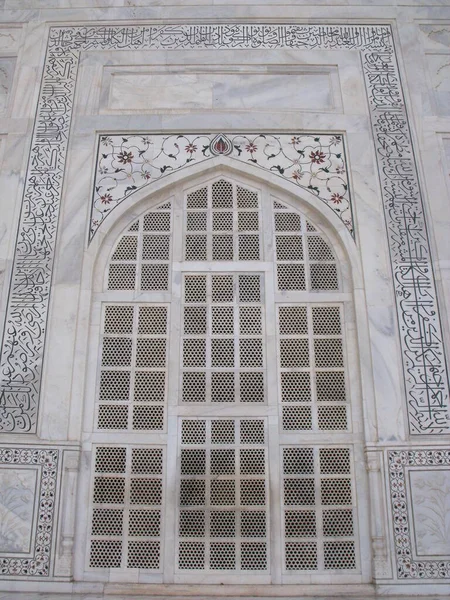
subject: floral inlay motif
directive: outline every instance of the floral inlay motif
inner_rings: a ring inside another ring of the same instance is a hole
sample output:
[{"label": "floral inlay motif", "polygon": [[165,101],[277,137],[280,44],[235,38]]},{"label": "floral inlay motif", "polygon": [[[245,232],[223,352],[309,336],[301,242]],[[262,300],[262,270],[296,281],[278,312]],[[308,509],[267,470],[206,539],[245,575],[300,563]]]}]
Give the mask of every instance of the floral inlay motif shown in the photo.
[{"label": "floral inlay motif", "polygon": [[105,135],[100,137],[90,233],[90,241],[100,225],[116,206],[131,194],[145,186],[169,174],[193,164],[202,162],[222,154],[227,154],[233,159],[273,173],[314,195],[319,200],[327,205],[341,220],[353,236],[354,232],[343,137],[336,135],[272,135],[267,134],[247,135],[193,135]]}]

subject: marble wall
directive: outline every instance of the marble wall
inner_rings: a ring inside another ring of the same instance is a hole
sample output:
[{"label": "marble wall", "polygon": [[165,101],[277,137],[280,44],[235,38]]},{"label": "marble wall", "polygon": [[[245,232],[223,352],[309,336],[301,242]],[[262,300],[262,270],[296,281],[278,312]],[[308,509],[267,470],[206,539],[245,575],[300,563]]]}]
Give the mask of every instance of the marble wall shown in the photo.
[{"label": "marble wall", "polygon": [[[97,357],[101,269],[117,234],[156,198],[215,169],[240,169],[241,174],[303,200],[323,214],[352,269],[354,317],[348,324],[354,338],[355,459],[358,480],[363,567],[357,577],[340,574],[333,582],[368,594],[445,594],[450,578],[449,517],[450,425],[447,370],[449,329],[450,266],[450,9],[447,2],[363,0],[333,1],[315,6],[306,2],[278,3],[182,2],[54,0],[4,0],[0,5],[0,311],[2,334],[0,385],[0,590],[126,592],[126,583],[173,585],[173,581],[113,571],[100,575],[85,569],[86,501],[93,444],[116,442],[116,434],[93,434],[91,407],[96,390],[90,374]],[[317,172],[312,155],[325,144],[342,160],[342,172]],[[226,150],[208,154],[221,133]],[[119,159],[122,152],[133,152],[133,162]],[[283,588],[274,581],[273,595],[284,595]],[[132,443],[146,443],[141,433]],[[162,433],[158,443],[169,443]]]},{"label": "marble wall", "polygon": [[[247,111],[280,109],[294,111],[310,110],[333,111],[339,107],[340,99],[338,81],[334,81],[337,77],[337,69],[284,69],[280,67],[269,69],[256,65],[253,70],[239,67],[225,69],[221,72],[217,67],[209,68],[205,66],[199,69],[158,67],[148,68],[105,69],[100,111],[134,111],[155,113],[204,111],[213,110]],[[331,89],[335,83],[336,90]]]}]

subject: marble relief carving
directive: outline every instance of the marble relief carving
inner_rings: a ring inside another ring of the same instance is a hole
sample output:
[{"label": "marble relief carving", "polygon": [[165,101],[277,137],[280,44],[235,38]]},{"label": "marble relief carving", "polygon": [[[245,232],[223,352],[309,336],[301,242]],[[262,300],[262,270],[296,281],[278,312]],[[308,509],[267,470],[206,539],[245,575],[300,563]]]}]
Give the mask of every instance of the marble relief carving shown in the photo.
[{"label": "marble relief carving", "polygon": [[[26,447],[27,448],[16,448],[1,447],[0,455],[0,576],[49,576],[55,504],[56,500],[59,451],[55,449]],[[36,478],[38,489],[35,494]],[[34,545],[30,548],[32,539]],[[26,557],[19,556],[26,553]]]},{"label": "marble relief carving", "polygon": [[450,533],[449,509],[448,502],[450,487],[450,450],[397,450],[388,452],[390,493],[398,579],[438,579],[450,577],[450,551],[448,542]]},{"label": "marble relief carving", "polygon": [[0,471],[0,552],[28,552],[31,536],[31,529],[33,521],[33,515],[36,479],[36,471],[27,469],[11,469],[5,468]]},{"label": "marble relief carving", "polygon": [[36,431],[46,328],[60,200],[80,51],[98,50],[205,49],[265,49],[288,48],[300,49],[357,50],[361,52],[382,191],[397,307],[410,431],[415,434],[438,434],[450,431],[448,380],[430,248],[411,138],[390,26],[247,24],[224,25],[80,26],[51,28],[33,138],[15,251],[10,294],[7,307],[1,360],[0,431],[29,433]]},{"label": "marble relief carving", "polygon": [[437,555],[450,556],[450,469],[433,472],[423,471],[410,473],[411,496],[414,509],[414,522],[416,549],[416,554],[424,556],[433,556]]},{"label": "marble relief carving", "polygon": [[273,173],[313,194],[333,211],[353,235],[353,223],[343,140],[340,135],[273,135],[267,134],[211,135],[122,135],[100,136],[90,229],[91,240],[100,225],[116,206],[132,193],[173,172],[220,155],[228,155],[233,159]]}]

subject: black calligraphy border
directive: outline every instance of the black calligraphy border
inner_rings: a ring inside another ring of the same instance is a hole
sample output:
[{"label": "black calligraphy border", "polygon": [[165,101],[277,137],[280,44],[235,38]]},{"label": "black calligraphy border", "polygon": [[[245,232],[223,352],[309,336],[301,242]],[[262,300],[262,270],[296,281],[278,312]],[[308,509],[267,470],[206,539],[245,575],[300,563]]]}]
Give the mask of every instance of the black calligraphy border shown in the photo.
[{"label": "black calligraphy border", "polygon": [[82,26],[52,27],[50,31],[22,204],[5,319],[0,367],[0,431],[22,433],[36,432],[46,330],[61,193],[80,52],[89,50],[212,49],[294,48],[301,49],[357,50],[361,53],[383,199],[395,293],[410,432],[414,434],[438,434],[450,432],[450,418],[448,412],[448,378],[431,254],[417,170],[391,29],[389,25],[337,25],[210,24],[204,25],[178,25]]}]

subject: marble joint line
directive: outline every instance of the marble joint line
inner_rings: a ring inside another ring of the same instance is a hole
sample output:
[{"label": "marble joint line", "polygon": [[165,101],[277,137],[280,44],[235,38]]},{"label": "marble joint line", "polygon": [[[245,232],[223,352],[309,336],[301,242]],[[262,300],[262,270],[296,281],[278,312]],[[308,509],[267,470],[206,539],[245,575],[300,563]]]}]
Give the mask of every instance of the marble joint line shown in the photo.
[{"label": "marble joint line", "polygon": [[[37,468],[39,472],[37,498],[33,500],[36,504],[33,526],[34,543],[30,553],[24,558],[17,555],[9,557],[3,553],[0,557],[0,576],[11,576],[18,577],[23,576],[48,577],[50,573],[51,555],[54,527],[58,469],[60,454],[59,450],[48,448],[35,448],[29,446],[25,447],[0,447],[0,468],[11,466],[16,468],[19,474],[21,468]],[[2,512],[7,515],[14,512],[13,497],[5,493],[1,504]],[[15,527],[15,520],[6,518],[1,523],[2,537],[6,540],[8,536],[8,526]],[[9,500],[12,506],[7,506]]]},{"label": "marble joint line", "polygon": [[[450,466],[450,450],[396,450],[388,452],[388,459],[390,494],[391,509],[397,567],[397,578],[402,579],[437,579],[450,578],[450,562],[447,558],[430,560],[414,557],[413,544],[411,537],[413,524],[411,500],[408,495],[407,473],[413,469],[426,470],[427,473]],[[437,513],[440,506],[436,505],[433,510],[431,526],[438,524],[441,534],[446,536],[445,520],[449,515]],[[431,490],[426,490],[426,495],[430,494]],[[434,527],[434,534],[439,533]],[[439,516],[443,517],[439,524]]]},{"label": "marble joint line", "polygon": [[36,432],[48,309],[63,177],[80,51],[92,50],[251,49],[293,48],[298,49],[356,50],[361,52],[381,184],[395,291],[410,431],[416,434],[440,434],[450,431],[448,380],[430,248],[410,132],[390,26],[232,24],[208,25],[69,26],[51,28],[26,179],[7,307],[1,359],[0,431],[21,433]]},{"label": "marble joint line", "polygon": [[295,133],[288,135],[258,134],[211,134],[149,135],[144,133],[140,135],[113,134],[100,137],[96,163],[96,175],[92,202],[89,238],[91,242],[99,227],[117,206],[136,191],[176,171],[221,155],[226,155],[236,161],[248,164],[276,175],[315,196],[335,213],[353,236],[354,230],[343,136]]}]

